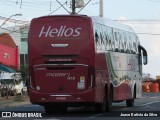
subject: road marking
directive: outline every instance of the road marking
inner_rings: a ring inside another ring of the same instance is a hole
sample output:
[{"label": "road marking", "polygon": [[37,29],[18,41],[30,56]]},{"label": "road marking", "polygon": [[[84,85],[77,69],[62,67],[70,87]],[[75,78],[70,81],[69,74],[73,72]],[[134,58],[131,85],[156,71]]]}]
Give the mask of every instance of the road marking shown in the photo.
[{"label": "road marking", "polygon": [[52,118],[50,119],[33,119],[36,120],[62,120],[60,119]]},{"label": "road marking", "polygon": [[122,108],[122,110],[126,110],[131,108],[129,107],[125,107],[127,108]]},{"label": "road marking", "polygon": [[142,98],[159,98],[159,96],[155,96],[151,97],[147,96],[143,96]]},{"label": "road marking", "polygon": [[99,114],[89,117],[91,119],[95,117],[97,117],[102,115],[104,114]]},{"label": "road marking", "polygon": [[142,105],[140,106],[144,106],[152,104],[159,102],[160,102],[160,101],[153,101],[155,102],[150,102]]}]

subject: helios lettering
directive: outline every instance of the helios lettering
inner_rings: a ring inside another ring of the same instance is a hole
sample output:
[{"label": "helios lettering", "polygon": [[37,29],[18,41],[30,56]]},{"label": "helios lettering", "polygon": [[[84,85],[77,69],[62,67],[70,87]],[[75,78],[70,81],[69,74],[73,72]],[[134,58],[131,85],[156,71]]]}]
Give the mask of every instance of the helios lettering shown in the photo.
[{"label": "helios lettering", "polygon": [[61,26],[58,28],[56,28],[51,26],[45,27],[47,26],[43,26],[40,31],[39,36],[40,37],[63,37],[61,36],[68,37],[77,37],[82,33],[80,32],[82,28],[74,28],[76,29],[72,28],[67,28],[67,26]]}]

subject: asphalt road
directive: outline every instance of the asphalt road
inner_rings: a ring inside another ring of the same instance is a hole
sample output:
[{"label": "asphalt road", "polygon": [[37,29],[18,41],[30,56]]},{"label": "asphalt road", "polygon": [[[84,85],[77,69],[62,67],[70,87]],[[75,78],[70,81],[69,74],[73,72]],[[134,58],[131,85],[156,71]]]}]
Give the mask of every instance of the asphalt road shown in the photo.
[{"label": "asphalt road", "polygon": [[[0,109],[1,112],[8,111],[6,112],[11,112],[12,116],[13,117],[1,117],[0,120],[3,119],[7,120],[8,119],[22,119],[21,116],[23,116],[23,119],[32,119],[37,120],[37,119],[61,120],[75,120],[75,119],[79,120],[86,119],[97,120],[102,119],[106,120],[110,119],[117,120],[133,120],[137,119],[142,120],[159,120],[160,118],[160,93],[143,93],[143,95],[141,99],[136,99],[135,104],[135,106],[130,108],[126,107],[126,105],[125,101],[120,103],[113,103],[112,112],[107,112],[99,113],[95,112],[93,107],[89,107],[69,108],[67,112],[65,113],[60,113],[46,114],[43,108],[44,107],[42,107],[38,105],[27,105],[16,107],[11,107],[3,109]],[[21,117],[15,117],[19,115]],[[6,114],[4,113],[3,113],[4,115]],[[34,114],[31,113],[36,113]],[[27,117],[29,116],[30,118]],[[42,115],[42,119],[41,117]]]}]

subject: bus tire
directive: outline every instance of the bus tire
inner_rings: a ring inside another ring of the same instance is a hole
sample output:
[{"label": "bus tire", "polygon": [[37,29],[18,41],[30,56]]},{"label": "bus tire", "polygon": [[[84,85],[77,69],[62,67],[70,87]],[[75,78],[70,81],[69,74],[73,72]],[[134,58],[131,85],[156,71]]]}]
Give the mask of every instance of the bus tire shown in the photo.
[{"label": "bus tire", "polygon": [[134,102],[136,97],[136,87],[135,85],[134,90],[133,98],[131,99],[126,100],[126,103],[127,107],[133,107],[134,106]]},{"label": "bus tire", "polygon": [[97,103],[95,106],[96,113],[97,112],[102,112],[106,111],[106,93],[103,98],[103,102],[101,103]]},{"label": "bus tire", "polygon": [[133,107],[134,105],[134,99],[128,99],[130,100],[126,100],[126,103],[127,107]]},{"label": "bus tire", "polygon": [[109,95],[106,96],[108,96],[106,104],[106,110],[107,112],[111,111],[112,106],[113,94],[112,90],[111,88]]}]

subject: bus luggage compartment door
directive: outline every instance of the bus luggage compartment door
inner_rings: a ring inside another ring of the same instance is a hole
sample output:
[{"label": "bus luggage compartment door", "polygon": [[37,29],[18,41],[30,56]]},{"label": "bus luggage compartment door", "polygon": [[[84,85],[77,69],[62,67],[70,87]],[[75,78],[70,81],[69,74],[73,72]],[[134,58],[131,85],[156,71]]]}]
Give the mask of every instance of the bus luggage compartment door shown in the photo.
[{"label": "bus luggage compartment door", "polygon": [[88,65],[81,64],[69,65],[47,65],[43,64],[41,65],[35,65],[34,68],[34,76],[36,88],[39,91],[43,93],[72,93],[84,91],[86,88],[88,72]]}]

